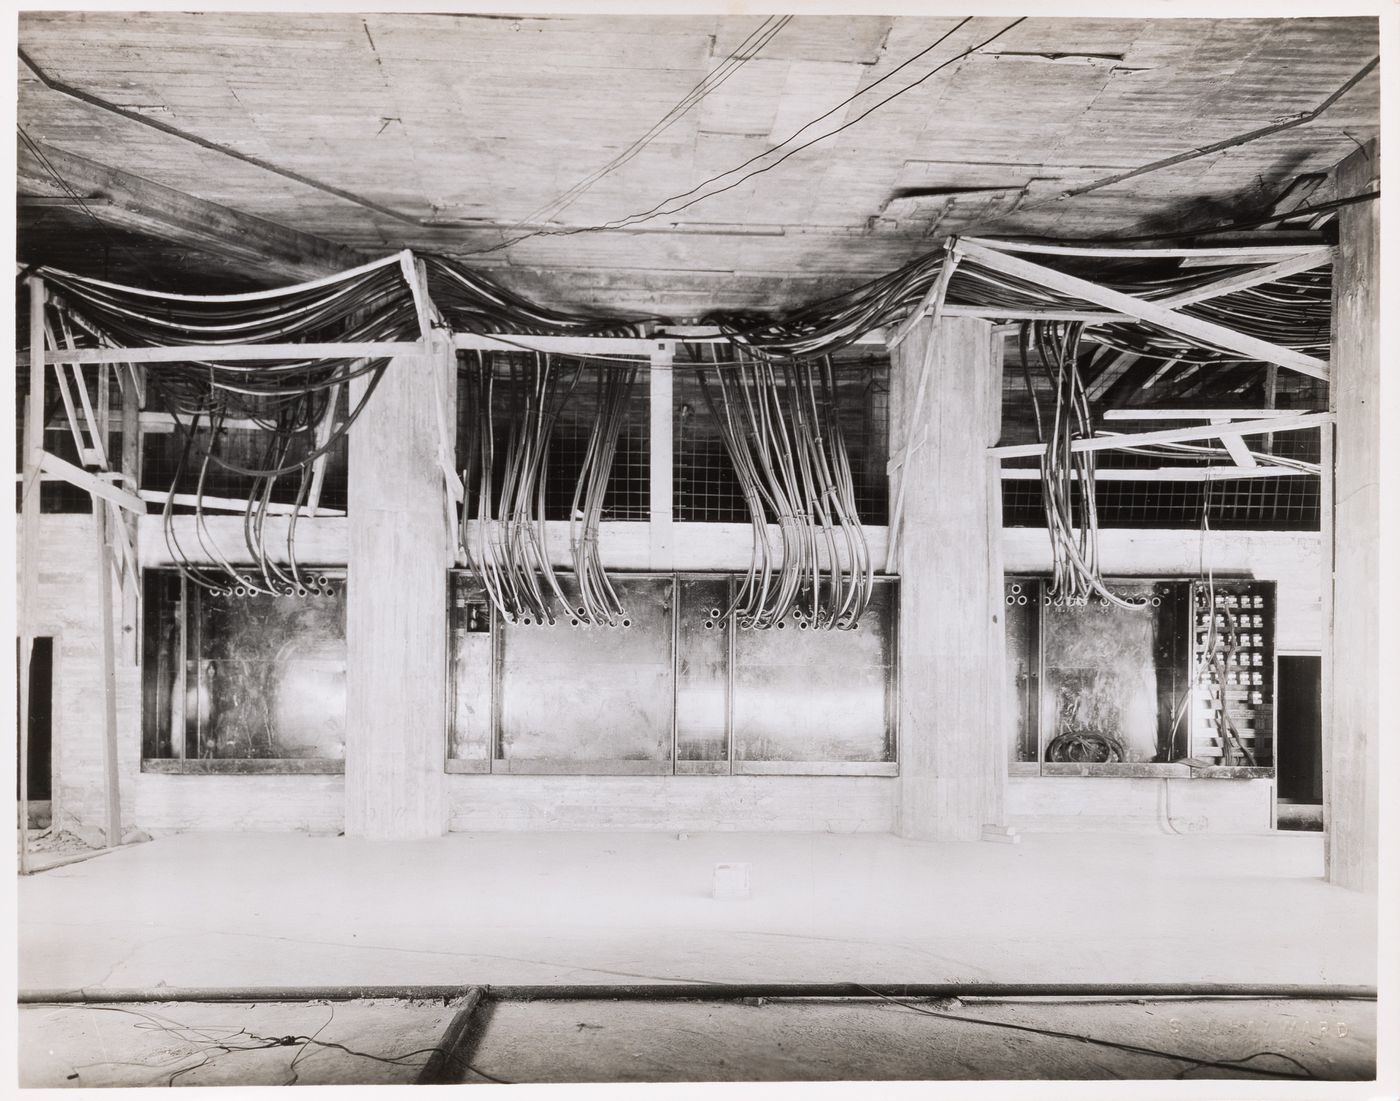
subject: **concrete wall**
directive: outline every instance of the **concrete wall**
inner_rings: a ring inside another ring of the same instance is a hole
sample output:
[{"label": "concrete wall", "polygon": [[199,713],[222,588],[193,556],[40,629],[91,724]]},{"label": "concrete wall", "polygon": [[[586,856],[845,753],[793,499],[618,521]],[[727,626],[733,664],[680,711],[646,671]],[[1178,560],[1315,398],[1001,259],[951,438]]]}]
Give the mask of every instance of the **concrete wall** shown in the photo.
[{"label": "concrete wall", "polygon": [[[451,829],[737,829],[890,831],[896,822],[898,780],[879,777],[597,777],[452,775],[446,778]],[[95,547],[91,515],[44,515],[39,603],[40,633],[55,636],[54,744],[56,824],[100,841],[104,814]],[[344,784],[339,776],[178,776],[140,773],[139,671],[133,666],[118,665],[118,716],[124,825],[152,831],[243,829],[339,830],[343,826]],[[1024,829],[1156,829],[1169,789],[1173,817],[1228,831],[1267,828],[1270,781],[1184,781],[1012,777],[1007,795],[1010,821]],[[1279,647],[1316,652],[1321,642],[1318,536],[1304,533],[1213,533],[1207,537],[1208,560],[1217,571],[1245,571],[1280,582]],[[1199,534],[1186,532],[1107,531],[1100,544],[1108,572],[1193,576],[1198,568]],[[1011,528],[1003,534],[1007,572],[1041,572],[1049,565],[1044,531]]]},{"label": "concrete wall", "polygon": [[1249,833],[1269,831],[1273,820],[1274,780],[1240,780],[1095,777],[1012,777],[1009,782],[1007,805],[1009,824],[1025,832],[1065,832],[1088,831],[1189,833],[1202,832]]},{"label": "concrete wall", "polygon": [[[1105,575],[1195,578],[1200,575],[1204,545],[1204,564],[1218,576],[1247,576],[1278,582],[1278,617],[1275,642],[1278,650],[1320,653],[1322,642],[1322,569],[1320,535],[1306,532],[1208,532],[1202,541],[1201,533],[1170,530],[1113,529],[1100,532],[1099,549]],[[1047,573],[1051,567],[1048,537],[1043,529],[1017,529],[1003,529],[1004,568],[1007,573]]]},{"label": "concrete wall", "polygon": [[730,830],[779,830],[843,832],[891,832],[895,825],[897,781],[893,777],[675,776],[510,776],[449,775],[450,829],[464,831],[578,829],[670,830],[701,831]]},{"label": "concrete wall", "polygon": [[143,773],[136,776],[133,790],[124,788],[124,798],[134,805],[128,816],[143,829],[153,834],[194,830],[287,830],[311,832],[341,832],[344,821],[344,776],[335,775],[170,775]]},{"label": "concrete wall", "polygon": [[[53,699],[53,806],[55,827],[72,830],[91,843],[101,843],[105,830],[104,725],[97,570],[98,554],[93,515],[87,514],[43,514],[40,521],[39,591],[36,603],[35,635],[54,638]],[[140,668],[119,663],[116,670],[120,784],[125,792],[133,785],[140,766]],[[128,828],[134,820],[132,806],[123,806],[123,825]],[[120,620],[119,603],[114,613]]]}]

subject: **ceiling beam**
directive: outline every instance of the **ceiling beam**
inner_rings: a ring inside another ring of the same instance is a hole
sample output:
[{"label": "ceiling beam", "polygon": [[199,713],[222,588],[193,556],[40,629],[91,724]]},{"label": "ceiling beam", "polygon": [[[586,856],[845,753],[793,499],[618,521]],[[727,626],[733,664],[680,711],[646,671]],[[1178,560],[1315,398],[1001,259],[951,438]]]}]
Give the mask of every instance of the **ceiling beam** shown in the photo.
[{"label": "ceiling beam", "polygon": [[292,278],[297,281],[340,272],[364,263],[361,253],[331,241],[226,207],[48,145],[19,143],[17,173],[19,191],[43,197],[82,196],[82,204],[94,218],[110,225],[216,255],[242,268],[260,280]]}]

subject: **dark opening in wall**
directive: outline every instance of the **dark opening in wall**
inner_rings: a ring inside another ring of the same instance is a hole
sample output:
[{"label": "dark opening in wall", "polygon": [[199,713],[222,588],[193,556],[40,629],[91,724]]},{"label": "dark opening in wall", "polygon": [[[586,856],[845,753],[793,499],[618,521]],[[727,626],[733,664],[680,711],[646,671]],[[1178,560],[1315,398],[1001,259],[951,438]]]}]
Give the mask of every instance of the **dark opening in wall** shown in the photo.
[{"label": "dark opening in wall", "polygon": [[1323,801],[1322,740],[1321,727],[1321,658],[1317,655],[1281,655],[1278,659],[1278,797],[1280,802],[1321,805]]},{"label": "dark opening in wall", "polygon": [[[30,803],[51,800],[53,668],[53,637],[43,636],[34,639],[29,673],[28,698],[28,785],[27,796]],[[20,727],[17,721],[16,731],[18,756]],[[16,778],[18,796],[19,774],[17,769]]]}]

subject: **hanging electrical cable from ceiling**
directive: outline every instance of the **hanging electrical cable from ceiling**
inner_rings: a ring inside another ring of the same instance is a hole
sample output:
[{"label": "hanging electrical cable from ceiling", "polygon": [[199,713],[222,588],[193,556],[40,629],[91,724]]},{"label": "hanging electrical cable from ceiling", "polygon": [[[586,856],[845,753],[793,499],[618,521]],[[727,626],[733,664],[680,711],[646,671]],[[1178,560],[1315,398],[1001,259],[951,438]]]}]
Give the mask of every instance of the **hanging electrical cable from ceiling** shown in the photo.
[{"label": "hanging electrical cable from ceiling", "polygon": [[[208,358],[143,365],[148,402],[165,407],[180,446],[162,515],[162,526],[171,561],[190,584],[233,595],[306,595],[318,589],[316,581],[303,575],[295,550],[296,523],[312,496],[318,461],[338,448],[374,393],[388,360],[299,358],[254,362],[219,362],[219,345],[379,342],[415,337],[419,321],[398,255],[334,276],[286,288],[221,296],[184,295],[133,288],[46,268],[42,272],[52,291],[52,309],[64,332],[76,331],[90,347],[208,347]],[[216,541],[207,523],[206,489],[213,476],[243,480],[248,485],[242,530],[245,553],[230,554]],[[174,520],[178,490],[193,479],[194,548],[182,542]],[[231,426],[257,433],[253,450],[230,443]],[[366,380],[356,401],[341,414],[341,398],[354,379]],[[284,535],[273,546],[273,514],[288,515]]]},{"label": "hanging electrical cable from ceiling", "polygon": [[[462,480],[467,490],[460,517],[459,542],[468,569],[503,619],[512,625],[555,624],[560,613],[573,624],[627,626],[626,610],[601,560],[599,537],[608,484],[639,369],[637,363],[621,360],[586,367],[579,359],[535,353],[525,355],[471,352],[464,357],[459,374],[467,434]],[[562,412],[580,397],[579,383],[586,374],[592,374],[594,415],[569,507],[569,548],[576,602],[567,595],[551,561],[547,537],[547,510],[552,447]]]},{"label": "hanging electrical cable from ceiling", "polygon": [[[723,618],[741,629],[785,628],[790,616],[797,629],[853,629],[869,604],[873,588],[873,562],[856,507],[854,481],[841,427],[833,367],[830,359],[773,361],[736,352],[733,359],[696,367],[702,394],[728,454],[751,519],[753,547],[748,570]],[[775,551],[769,539],[769,523],[778,527],[779,550]]]},{"label": "hanging electrical cable from ceiling", "polygon": [[593,423],[571,505],[569,523],[570,547],[580,604],[575,610],[580,620],[594,624],[630,626],[624,606],[603,565],[598,541],[606,491],[619,439],[638,372],[638,366],[619,364],[598,369],[596,389],[598,414]]},{"label": "hanging electrical cable from ceiling", "polygon": [[429,295],[454,331],[488,334],[499,333],[522,335],[573,335],[631,337],[644,336],[648,323],[658,319],[627,319],[567,312],[542,306],[517,295],[451,258],[428,254],[422,257],[426,271]]},{"label": "hanging electrical cable from ceiling", "polygon": [[[1094,436],[1092,413],[1079,368],[1079,354],[1083,323],[1039,321],[1021,325],[1019,347],[1022,373],[1035,420],[1039,442],[1045,445],[1041,458],[1042,498],[1052,555],[1052,578],[1046,594],[1052,601],[1085,601],[1092,595],[1121,608],[1147,608],[1147,601],[1126,601],[1104,585],[1099,565],[1094,452],[1073,449],[1073,442]],[[1031,368],[1033,350],[1054,394],[1052,411],[1043,416]]]},{"label": "hanging electrical cable from ceiling", "polygon": [[[917,258],[899,269],[845,292],[772,316],[720,310],[705,316],[729,341],[755,355],[775,358],[832,354],[876,330],[894,328],[923,304],[949,258],[942,248]],[[1331,269],[1322,268],[1231,292],[1181,307],[1181,312],[1296,351],[1325,356],[1330,345]],[[973,257],[963,255],[945,291],[947,305],[973,307],[995,319],[1000,308],[1013,317],[1028,310],[1104,312],[1101,307],[1040,285],[979,266]],[[1230,276],[1256,270],[1249,264],[1191,267],[1158,258],[1113,257],[1112,266],[1094,275],[1101,286],[1152,301],[1203,288]],[[1132,353],[1179,360],[1183,364],[1236,362],[1240,357],[1125,316],[1086,323],[1082,339]]]},{"label": "hanging electrical cable from ceiling", "polygon": [[[497,357],[478,351],[465,354],[459,373],[469,437],[462,480],[467,492],[460,515],[459,542],[468,568],[506,623],[555,623],[554,606],[568,606],[550,561],[545,535],[545,505],[550,443],[560,412],[579,379],[580,371],[556,367],[547,355]],[[498,393],[509,403],[505,417],[498,419],[495,408]],[[501,432],[505,433],[502,463],[496,458]]]}]

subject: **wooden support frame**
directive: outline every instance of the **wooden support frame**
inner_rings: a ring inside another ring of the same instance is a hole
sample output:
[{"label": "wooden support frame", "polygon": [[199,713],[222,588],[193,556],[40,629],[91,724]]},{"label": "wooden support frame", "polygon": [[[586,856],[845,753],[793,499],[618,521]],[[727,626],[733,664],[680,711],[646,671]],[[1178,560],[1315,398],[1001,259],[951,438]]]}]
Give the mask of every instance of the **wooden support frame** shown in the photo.
[{"label": "wooden support frame", "polygon": [[[308,494],[306,514],[313,517],[318,514],[320,498],[330,455],[328,450],[323,450],[312,463],[312,479]],[[338,381],[331,387],[325,414],[316,429],[314,439],[318,450],[325,449],[334,428],[337,408],[342,387]]]},{"label": "wooden support frame", "polygon": [[[54,374],[57,381],[69,428],[74,442],[77,455],[85,463],[90,462],[90,450],[84,437],[72,394],[72,390],[65,366],[55,366]],[[78,383],[81,387],[81,378]]]},{"label": "wooden support frame", "polygon": [[1099,400],[1128,370],[1142,358],[1134,353],[1126,352],[1119,352],[1103,366],[1098,375],[1086,389],[1086,395],[1091,402]]},{"label": "wooden support frame", "polygon": [[214,362],[381,358],[421,354],[422,348],[418,342],[383,341],[377,342],[187,345],[135,348],[90,348],[54,351],[48,355],[47,362],[74,364],[114,363],[136,364],[186,362]]},{"label": "wooden support frame", "polygon": [[1300,245],[1195,247],[1191,248],[1143,248],[1087,247],[1045,244],[977,237],[962,237],[959,242],[1002,252],[1080,257],[1132,258],[1138,257],[1195,259],[1212,258],[1227,264],[1240,263],[1270,263],[1318,250],[1320,246],[1313,244]]},{"label": "wooden support frame", "polygon": [[650,358],[653,351],[669,343],[669,339],[625,337],[541,336],[533,335],[499,336],[470,333],[453,333],[452,346],[458,350],[499,351],[507,352],[534,351],[583,356],[621,356]]},{"label": "wooden support frame", "polygon": [[1121,408],[1104,411],[1100,416],[1101,420],[1147,421],[1158,420],[1174,421],[1189,420],[1214,420],[1219,417],[1228,420],[1245,420],[1268,417],[1291,416],[1296,414],[1297,410],[1258,408],[1183,409],[1142,408]]},{"label": "wooden support frame", "polygon": [[431,312],[433,307],[427,289],[426,271],[422,261],[415,258],[411,250],[405,248],[399,255],[401,270],[405,280],[411,290],[423,351],[427,350],[433,327]]},{"label": "wooden support frame", "polygon": [[[1091,437],[1071,441],[1071,450],[1075,452],[1109,450],[1152,444],[1182,442],[1219,438],[1229,435],[1238,436],[1301,430],[1316,428],[1332,422],[1332,413],[1314,413],[1296,416],[1277,417],[1251,421],[1233,421],[1215,425]],[[1035,457],[1045,453],[1046,444],[1007,445],[991,448],[989,454],[1000,458]]]},{"label": "wooden support frame", "polygon": [[951,304],[944,308],[944,317],[969,317],[1001,321],[1030,321],[1043,320],[1076,321],[1091,325],[1125,321],[1123,314],[1106,311],[1092,311],[1035,307],[993,307]]},{"label": "wooden support frame", "polygon": [[649,376],[649,559],[651,569],[670,570],[673,564],[673,439],[674,397],[672,367],[674,347],[670,342],[650,342],[653,346]]},{"label": "wooden support frame", "polygon": [[[1095,471],[1095,481],[1146,482],[1194,482],[1240,480],[1280,477],[1318,476],[1317,470],[1280,466],[1257,465],[1253,467],[1227,466],[1137,468],[1116,469],[1099,467]],[[1005,481],[1039,481],[1043,476],[1038,468],[1024,467],[1002,467],[1000,476]],[[1071,476],[1077,478],[1077,473],[1071,471]]]},{"label": "wooden support frame", "polygon": [[107,481],[47,451],[41,451],[39,465],[42,470],[65,480],[103,500],[111,502],[126,510],[142,514],[146,512],[146,503],[141,497],[119,488]]},{"label": "wooden support frame", "polygon": [[[1255,468],[1259,465],[1256,458],[1245,444],[1242,436],[1226,433],[1221,435],[1220,441],[1232,458],[1237,466],[1247,468]],[[1227,417],[1214,417],[1209,420],[1212,425],[1225,425],[1231,423],[1231,419]]]},{"label": "wooden support frame", "polygon": [[937,278],[920,302],[889,338],[887,342],[887,350],[892,353],[907,337],[917,323],[931,310],[936,318],[943,315],[948,308],[946,301],[948,287],[958,264],[958,253],[950,248]]},{"label": "wooden support frame", "polygon": [[[1240,272],[1203,287],[1146,301],[1173,310],[1248,289],[1330,265],[1334,257],[1333,249],[1324,245],[1309,245],[1298,252],[1249,272]],[[1025,307],[995,308],[982,305],[950,305],[944,309],[946,317],[1010,318],[1026,321],[1081,321],[1088,325],[1104,325],[1127,320],[1124,311],[1058,310],[1048,307]],[[1150,255],[1151,250],[1135,253],[1129,249],[1079,249],[1062,255]],[[1238,263],[1258,263],[1263,257],[1252,254],[1238,258]],[[1217,262],[1229,263],[1228,256],[1220,255]],[[1017,252],[1023,249],[1003,249],[1008,252]],[[976,241],[993,247],[993,242]],[[917,309],[910,317],[918,317]]]},{"label": "wooden support frame", "polygon": [[20,636],[19,708],[19,861],[21,874],[29,873],[28,828],[29,793],[28,786],[30,724],[30,682],[34,640],[37,634],[36,615],[39,584],[38,560],[40,552],[40,507],[46,373],[45,324],[46,289],[42,278],[30,277],[28,281],[30,296],[29,326],[30,376],[28,399],[26,407],[21,522],[21,542],[22,564],[18,605]]},{"label": "wooden support frame", "polygon": [[1334,258],[1334,251],[1329,247],[1320,247],[1252,271],[1239,273],[1198,289],[1181,293],[1157,300],[1157,304],[1171,308],[1175,308],[1218,297],[1248,288],[1265,284],[1331,264]]},{"label": "wooden support frame", "polygon": [[[139,490],[139,496],[142,502],[163,505],[168,501],[176,506],[199,507],[210,512],[246,513],[249,501],[243,500],[178,493],[172,494],[166,490]],[[288,516],[294,513],[303,517],[336,517],[345,515],[343,510],[322,508],[314,512],[309,503],[299,508],[290,504],[271,502],[262,510],[271,516]]]},{"label": "wooden support frame", "polygon": [[112,573],[107,529],[109,523],[108,506],[95,492],[92,498],[94,526],[100,631],[100,650],[103,709],[103,754],[106,815],[105,848],[115,848],[122,843],[119,755],[116,691]]},{"label": "wooden support frame", "polygon": [[1117,311],[1125,315],[1216,348],[1234,352],[1247,359],[1271,363],[1323,380],[1331,377],[1328,365],[1322,360],[1245,335],[1197,317],[1181,313],[1167,306],[1134,297],[985,246],[969,239],[961,239],[954,247],[977,264]]},{"label": "wooden support frame", "polygon": [[[142,583],[140,565],[135,551],[137,518],[134,513],[124,511],[119,520],[126,567],[131,571],[122,587],[122,600],[120,657],[124,665],[134,666],[140,663],[139,631]],[[141,396],[136,385],[134,368],[127,365],[117,365],[117,376],[122,397],[121,421],[122,443],[120,459],[121,474],[129,487],[139,490],[141,478],[142,444],[140,413]]]}]

